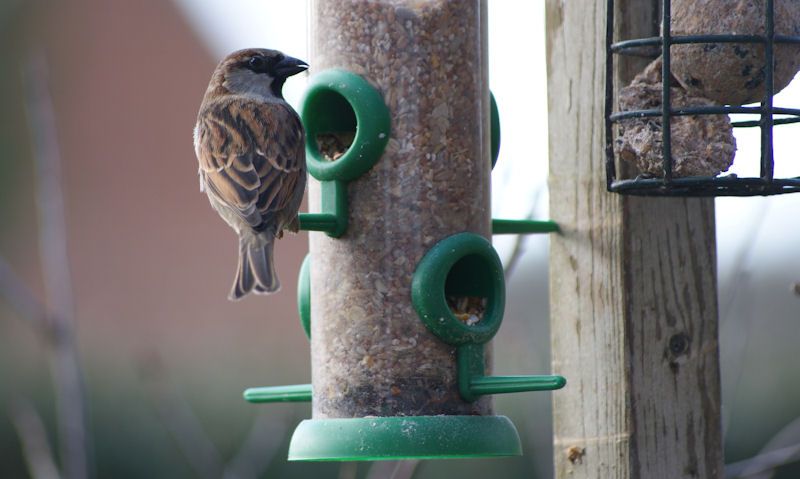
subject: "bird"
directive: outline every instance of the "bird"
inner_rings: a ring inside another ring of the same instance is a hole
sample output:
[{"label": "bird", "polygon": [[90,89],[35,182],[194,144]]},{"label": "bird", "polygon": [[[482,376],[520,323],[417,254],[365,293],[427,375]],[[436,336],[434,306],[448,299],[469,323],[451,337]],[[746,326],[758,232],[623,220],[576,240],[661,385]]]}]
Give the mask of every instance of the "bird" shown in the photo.
[{"label": "bird", "polygon": [[299,115],[283,98],[282,88],[287,78],[309,69],[306,62],[271,49],[253,48],[233,52],[224,58],[214,70],[201,104],[193,134],[201,191],[206,193],[212,207],[237,234],[239,239],[239,253],[236,276],[228,298],[233,301],[240,299],[249,293],[266,294],[277,292],[281,287],[274,265],[274,242],[287,230],[297,233],[299,227],[298,212],[306,184],[305,135]]}]

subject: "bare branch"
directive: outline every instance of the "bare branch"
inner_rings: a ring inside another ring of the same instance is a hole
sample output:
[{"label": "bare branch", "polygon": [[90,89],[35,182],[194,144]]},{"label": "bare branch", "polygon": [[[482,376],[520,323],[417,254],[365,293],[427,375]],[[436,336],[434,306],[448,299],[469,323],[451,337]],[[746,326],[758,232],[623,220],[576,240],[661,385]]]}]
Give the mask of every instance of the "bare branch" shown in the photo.
[{"label": "bare branch", "polygon": [[[524,248],[523,248],[526,237],[526,235],[517,235],[515,238],[511,253],[507,262],[504,268],[504,274],[506,282],[509,281],[514,271],[524,252]],[[529,215],[526,219],[529,219],[533,216]]]},{"label": "bare branch", "polygon": [[256,479],[262,476],[275,457],[294,418],[284,416],[276,418],[274,414],[260,413],[254,420],[247,436],[232,459],[226,463],[212,439],[206,432],[189,404],[169,379],[157,353],[153,353],[139,360],[139,373],[149,395],[161,423],[172,437],[187,462],[199,477],[207,478],[242,479]]},{"label": "bare branch", "polygon": [[358,462],[344,462],[340,464],[338,479],[356,479],[358,470]]},{"label": "bare branch", "polygon": [[34,157],[36,168],[36,202],[39,220],[39,244],[44,285],[49,310],[53,312],[51,368],[55,385],[60,449],[65,475],[68,479],[81,479],[89,477],[89,444],[83,375],[78,358],[73,331],[74,325],[74,309],[67,250],[67,238],[62,190],[61,161],[57,135],[55,115],[49,91],[47,64],[43,51],[31,55],[23,71],[26,90],[26,107],[29,129],[32,135]]},{"label": "bare branch", "polygon": [[728,289],[727,299],[720,298],[720,304],[723,305],[720,317],[720,323],[723,323],[731,317],[734,310],[735,300],[739,297],[739,293],[743,288],[743,279],[755,250],[759,233],[763,230],[762,226],[764,222],[771,204],[770,202],[763,202],[763,209],[754,219],[751,225],[747,230],[749,233],[734,256],[733,264],[736,265],[729,274],[729,278],[730,285]]},{"label": "bare branch", "polygon": [[203,429],[199,421],[183,398],[177,393],[163,394],[155,401],[158,414],[161,421],[175,441],[182,454],[198,476],[211,479],[220,477],[223,469],[220,453]]},{"label": "bare branch", "polygon": [[247,438],[245,439],[236,455],[227,464],[223,475],[224,479],[256,479],[262,476],[275,457],[289,428],[290,421],[286,418],[276,419],[274,415],[262,412],[256,416]]},{"label": "bare branch", "polygon": [[392,474],[391,479],[411,479],[415,472],[417,467],[421,461],[417,460],[407,460],[405,461],[400,461],[395,469],[394,473]]},{"label": "bare branch", "polygon": [[343,462],[339,467],[339,475],[336,479],[356,479],[358,472],[358,462]]},{"label": "bare branch", "polygon": [[21,444],[24,458],[26,462],[31,479],[59,479],[60,475],[57,468],[42,420],[32,405],[26,400],[18,398],[13,400],[9,409],[9,416],[12,423],[15,428]]},{"label": "bare branch", "polygon": [[18,317],[31,323],[36,329],[49,336],[51,327],[51,320],[43,304],[38,300],[34,294],[22,280],[14,271],[10,264],[2,257],[0,257],[0,293],[6,302],[16,313]]},{"label": "bare branch", "polygon": [[[528,235],[520,234],[515,237],[515,241],[513,245],[511,253],[504,268],[504,274],[506,282],[509,281],[515,269],[525,252],[524,245]],[[531,220],[534,216],[541,196],[542,190],[538,189],[535,194],[533,203],[525,219]]]},{"label": "bare branch", "polygon": [[198,477],[212,479],[221,478],[224,470],[222,457],[216,446],[203,428],[200,422],[185,399],[165,377],[164,369],[158,356],[153,355],[141,361],[139,366],[140,376],[147,390],[152,398],[152,403],[162,425],[166,428],[189,465],[194,470]]},{"label": "bare branch", "polygon": [[403,461],[382,461],[373,463],[368,472],[366,478],[369,479],[411,479],[421,461],[417,460],[405,460]]},{"label": "bare branch", "polygon": [[781,466],[800,461],[800,443],[763,453],[749,459],[729,464],[725,468],[725,477],[732,479],[740,479],[760,477],[763,473],[768,473]]},{"label": "bare branch", "polygon": [[391,477],[395,470],[397,466],[399,461],[377,461],[372,463],[366,475],[366,479],[385,479]]}]

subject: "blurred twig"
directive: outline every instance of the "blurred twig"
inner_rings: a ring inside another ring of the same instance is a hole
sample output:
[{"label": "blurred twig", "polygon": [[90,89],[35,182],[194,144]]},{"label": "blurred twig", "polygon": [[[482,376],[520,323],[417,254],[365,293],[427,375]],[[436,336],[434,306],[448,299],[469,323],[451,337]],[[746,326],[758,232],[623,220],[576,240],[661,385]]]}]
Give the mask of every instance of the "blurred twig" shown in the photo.
[{"label": "blurred twig", "polygon": [[[12,402],[8,412],[10,419],[16,430],[22,446],[23,458],[28,466],[30,476],[34,479],[47,479],[60,477],[40,416],[28,401],[21,399],[17,399]],[[51,331],[53,322],[43,306],[27,286],[16,274],[4,258],[0,256],[0,294],[7,303],[15,312],[18,317],[27,321],[49,344],[54,336]]]},{"label": "blurred twig", "polygon": [[222,457],[220,453],[181,394],[165,378],[165,372],[158,356],[153,356],[140,363],[140,375],[150,395],[160,422],[166,428],[189,465],[194,470],[198,477],[212,479],[221,478],[224,469]]},{"label": "blurred twig", "polygon": [[774,475],[774,470],[779,467],[791,463],[800,461],[800,444],[793,445],[765,452],[746,460],[726,465],[725,470],[725,477],[731,479],[766,479]]},{"label": "blurred twig", "polygon": [[74,310],[66,245],[66,231],[61,183],[60,155],[57,138],[55,116],[48,88],[47,66],[44,53],[38,52],[31,55],[23,68],[23,83],[26,87],[26,108],[29,131],[32,135],[32,148],[35,165],[36,203],[39,222],[39,246],[47,308],[42,306],[13,273],[6,263],[2,262],[2,284],[6,296],[19,314],[31,321],[45,334],[50,352],[50,363],[55,389],[60,451],[64,476],[69,479],[82,479],[89,476],[89,443],[82,372],[78,359],[73,332]]},{"label": "blurred twig", "polygon": [[406,460],[402,461],[382,461],[373,463],[367,473],[366,479],[411,479],[421,461],[417,460]]},{"label": "blurred twig", "polygon": [[400,461],[400,462],[395,470],[395,473],[392,475],[392,479],[411,479],[415,472],[421,461],[417,460],[409,460],[407,461]]},{"label": "blurred twig", "polygon": [[26,400],[18,398],[11,402],[9,409],[9,416],[12,423],[15,428],[21,444],[24,458],[27,464],[31,479],[56,479],[60,477],[42,420],[32,405]]},{"label": "blurred twig", "polygon": [[187,462],[199,477],[213,479],[219,478],[230,479],[256,479],[264,473],[282,444],[283,439],[289,427],[289,420],[278,421],[264,413],[258,415],[254,421],[247,437],[231,460],[226,463],[218,449],[192,410],[191,406],[169,380],[158,356],[154,355],[140,362],[140,375],[150,394],[160,422],[169,432]]},{"label": "blurred twig", "polygon": [[730,274],[730,285],[728,294],[726,299],[720,298],[721,308],[720,322],[723,322],[730,318],[736,300],[739,295],[739,291],[743,288],[743,274],[748,266],[757,243],[758,235],[764,222],[771,204],[769,201],[763,203],[764,207],[755,218],[752,223],[747,229],[748,235],[735,255],[732,264],[735,265]]},{"label": "blurred twig", "polygon": [[200,423],[183,398],[176,393],[167,394],[163,393],[155,401],[157,410],[161,423],[166,427],[189,464],[194,470],[197,476],[211,479],[221,477],[223,470],[222,459],[218,450],[203,429]]},{"label": "blurred twig", "polygon": [[358,470],[358,462],[344,462],[340,465],[338,474],[337,479],[356,479]]},{"label": "blurred twig", "polygon": [[235,455],[225,466],[224,479],[254,479],[261,477],[271,463],[280,448],[289,429],[289,421],[285,418],[281,421],[274,420],[274,415],[262,411],[256,416],[248,436],[244,441]]},{"label": "blurred twig", "polygon": [[[515,269],[522,257],[525,251],[524,245],[528,235],[521,234],[516,236],[511,253],[504,268],[504,274],[506,282],[509,281]],[[531,207],[525,219],[530,220],[534,218],[542,192],[540,187],[535,193]]]},{"label": "blurred twig", "polygon": [[[526,235],[517,235],[515,238],[511,253],[504,268],[505,281],[509,281],[514,271],[524,252],[524,243],[526,239]],[[532,219],[533,215],[531,212],[525,219]]]},{"label": "blurred twig", "polygon": [[29,322],[35,328],[39,330],[44,335],[49,337],[52,322],[43,304],[39,301],[31,290],[13,270],[9,263],[4,258],[0,256],[0,293],[6,302],[16,313],[18,317]]},{"label": "blurred twig", "polygon": [[[741,314],[740,310],[735,310],[736,299],[740,297],[739,292],[745,289],[751,279],[747,269],[751,261],[759,235],[771,204],[765,200],[763,209],[760,210],[747,230],[748,234],[735,255],[732,263],[734,267],[729,275],[729,283],[727,298],[719,297],[719,323],[721,328],[730,322],[735,312]],[[737,364],[729,368],[732,372],[728,373],[734,377],[731,405],[723,413],[723,424],[726,424],[731,413],[735,408],[737,393],[743,376],[747,350],[753,324],[754,314],[745,314],[743,324],[739,326],[739,330],[743,332],[739,337],[739,343],[729,348],[731,357],[739,359]],[[728,431],[723,430],[723,439]]]},{"label": "blurred twig", "polygon": [[725,470],[726,476],[731,479],[739,478],[756,479],[772,479],[778,467],[791,463],[800,461],[800,416],[786,425],[771,438],[766,443],[755,457],[727,465]]}]

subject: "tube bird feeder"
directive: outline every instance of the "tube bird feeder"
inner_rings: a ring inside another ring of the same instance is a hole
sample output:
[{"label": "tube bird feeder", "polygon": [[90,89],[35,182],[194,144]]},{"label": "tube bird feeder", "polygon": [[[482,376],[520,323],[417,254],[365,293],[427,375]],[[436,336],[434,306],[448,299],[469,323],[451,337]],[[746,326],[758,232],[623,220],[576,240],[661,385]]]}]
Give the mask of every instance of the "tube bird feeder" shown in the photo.
[{"label": "tube bird feeder", "polygon": [[528,233],[556,231],[553,222],[491,220],[490,176],[499,146],[499,120],[488,89],[485,0],[312,0],[311,5],[311,64],[315,72],[300,110],[306,133],[312,212],[300,217],[301,228],[319,232],[310,235],[310,253],[301,270],[298,303],[304,328],[311,339],[312,385],[250,389],[244,395],[252,402],[312,400],[312,419],[301,422],[290,443],[289,460],[359,460],[506,456],[522,454],[517,431],[507,417],[494,415],[491,394],[557,389],[566,384],[561,376],[492,376],[489,342],[501,324],[505,302],[503,268],[489,240],[494,228],[499,233]]}]

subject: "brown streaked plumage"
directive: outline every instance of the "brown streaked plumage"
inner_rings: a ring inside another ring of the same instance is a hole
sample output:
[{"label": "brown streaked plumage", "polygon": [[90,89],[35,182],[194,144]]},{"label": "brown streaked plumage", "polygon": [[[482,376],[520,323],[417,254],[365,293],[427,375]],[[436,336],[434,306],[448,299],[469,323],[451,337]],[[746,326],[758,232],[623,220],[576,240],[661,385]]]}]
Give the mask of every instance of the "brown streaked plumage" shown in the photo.
[{"label": "brown streaked plumage", "polygon": [[233,300],[239,299],[249,292],[266,294],[276,291],[281,287],[273,265],[273,239],[282,237],[284,228],[296,233],[298,226],[297,215],[306,184],[306,171],[303,128],[298,115],[282,97],[281,89],[286,78],[307,69],[306,63],[273,50],[261,49],[248,49],[234,52],[220,62],[213,74],[201,106],[194,132],[195,151],[198,159],[201,190],[206,192],[212,206],[239,235],[239,257],[236,280],[228,297]]}]

